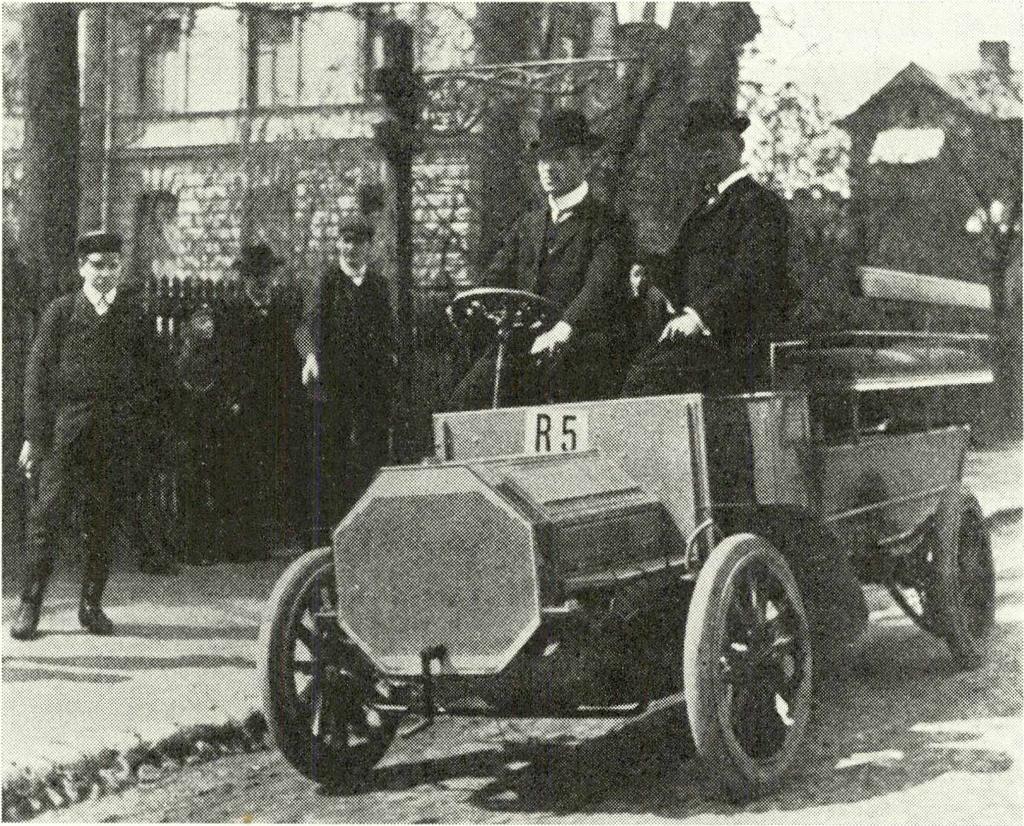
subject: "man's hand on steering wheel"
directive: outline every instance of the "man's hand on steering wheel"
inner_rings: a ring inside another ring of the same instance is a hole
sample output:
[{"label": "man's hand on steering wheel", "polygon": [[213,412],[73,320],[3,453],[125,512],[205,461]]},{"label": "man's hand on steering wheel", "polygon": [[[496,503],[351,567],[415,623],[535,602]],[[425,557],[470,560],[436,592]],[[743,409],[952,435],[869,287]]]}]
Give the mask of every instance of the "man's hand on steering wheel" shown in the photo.
[{"label": "man's hand on steering wheel", "polygon": [[530,350],[530,355],[553,354],[556,348],[563,344],[571,337],[572,331],[572,327],[564,321],[560,320],[549,330],[537,337],[533,343]]}]

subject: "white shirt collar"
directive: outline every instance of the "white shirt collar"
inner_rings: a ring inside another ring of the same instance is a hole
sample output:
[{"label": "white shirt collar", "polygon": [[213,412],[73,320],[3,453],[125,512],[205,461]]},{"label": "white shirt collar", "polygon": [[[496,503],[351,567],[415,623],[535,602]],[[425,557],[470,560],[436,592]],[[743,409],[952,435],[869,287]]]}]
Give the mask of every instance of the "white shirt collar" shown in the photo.
[{"label": "white shirt collar", "polygon": [[727,189],[737,182],[750,175],[749,169],[741,167],[722,180],[717,186],[718,197],[725,193]]},{"label": "white shirt collar", "polygon": [[345,263],[339,259],[339,266],[345,276],[349,278],[356,287],[361,286],[366,276],[368,268],[368,264],[364,264],[358,271],[352,272],[347,269]]},{"label": "white shirt collar", "polygon": [[117,287],[114,287],[105,294],[101,293],[91,282],[83,282],[83,290],[87,298],[99,317],[105,315],[113,301],[115,300],[117,292]]},{"label": "white shirt collar", "polygon": [[589,193],[589,183],[585,181],[576,188],[560,196],[548,196],[552,220],[556,224],[567,218],[569,213],[585,199]]}]

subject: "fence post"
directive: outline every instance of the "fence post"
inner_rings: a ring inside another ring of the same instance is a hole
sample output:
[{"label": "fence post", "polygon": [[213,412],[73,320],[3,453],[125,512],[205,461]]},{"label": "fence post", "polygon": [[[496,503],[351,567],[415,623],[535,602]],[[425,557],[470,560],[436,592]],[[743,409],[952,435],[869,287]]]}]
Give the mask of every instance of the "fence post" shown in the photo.
[{"label": "fence post", "polygon": [[395,422],[395,453],[398,460],[410,458],[410,429],[413,410],[411,389],[413,316],[412,311],[412,161],[417,148],[417,127],[419,100],[419,80],[414,71],[413,60],[413,28],[403,21],[392,21],[383,28],[382,39],[384,61],[376,74],[377,91],[382,95],[388,111],[388,118],[376,126],[375,139],[385,155],[387,166],[386,198],[391,202],[394,225],[394,291],[400,377]]}]

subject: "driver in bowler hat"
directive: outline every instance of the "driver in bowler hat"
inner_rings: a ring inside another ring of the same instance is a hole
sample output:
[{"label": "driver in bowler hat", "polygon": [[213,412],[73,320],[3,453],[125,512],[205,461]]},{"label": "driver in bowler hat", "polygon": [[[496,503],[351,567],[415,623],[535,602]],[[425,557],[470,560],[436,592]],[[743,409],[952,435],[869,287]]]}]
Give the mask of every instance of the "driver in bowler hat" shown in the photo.
[{"label": "driver in bowler hat", "polygon": [[[581,111],[558,108],[540,118],[537,139],[531,144],[531,155],[545,202],[522,215],[514,224],[483,276],[482,286],[522,289],[549,299],[563,310],[559,320],[530,343],[527,353],[512,354],[511,386],[502,390],[503,403],[528,403],[552,396],[564,400],[612,395],[617,388],[614,365],[617,352],[611,337],[624,296],[622,272],[622,243],[612,212],[592,194],[587,178],[592,151],[600,142]],[[479,409],[489,404],[494,377],[495,355],[490,351],[473,366],[454,391],[453,409]],[[551,373],[538,368],[538,358],[558,353]]]}]

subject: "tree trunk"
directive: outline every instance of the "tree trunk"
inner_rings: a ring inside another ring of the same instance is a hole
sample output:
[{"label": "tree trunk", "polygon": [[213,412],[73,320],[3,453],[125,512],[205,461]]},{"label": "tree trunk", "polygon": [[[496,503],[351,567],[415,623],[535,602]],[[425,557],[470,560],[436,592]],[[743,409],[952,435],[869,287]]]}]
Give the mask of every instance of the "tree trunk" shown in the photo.
[{"label": "tree trunk", "polygon": [[[530,190],[522,173],[522,152],[521,127],[526,115],[525,95],[511,100],[496,99],[490,104],[483,124],[479,165],[481,230],[476,259],[482,269],[497,249],[504,234],[528,201]],[[536,13],[531,4],[479,4],[475,26],[479,62],[486,65],[530,60],[534,40]]]},{"label": "tree trunk", "polygon": [[38,312],[54,297],[77,284],[74,247],[78,229],[79,178],[78,6],[69,4],[26,4],[23,32],[25,42],[24,81],[25,92],[24,175],[23,257],[34,292],[30,300]]}]

